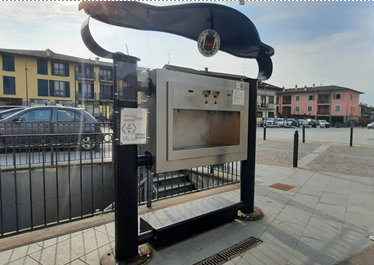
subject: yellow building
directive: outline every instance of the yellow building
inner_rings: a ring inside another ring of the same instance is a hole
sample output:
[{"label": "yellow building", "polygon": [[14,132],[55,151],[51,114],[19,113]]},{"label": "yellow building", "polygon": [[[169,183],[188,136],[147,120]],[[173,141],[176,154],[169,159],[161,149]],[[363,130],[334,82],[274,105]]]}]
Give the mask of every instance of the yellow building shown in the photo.
[{"label": "yellow building", "polygon": [[0,49],[0,105],[26,105],[30,106],[45,105],[54,105],[78,107],[86,108],[88,112],[97,118],[108,118],[113,105],[113,67],[112,63],[102,62],[97,57],[96,60],[84,59],[55,53],[48,49],[44,51],[28,50]]}]

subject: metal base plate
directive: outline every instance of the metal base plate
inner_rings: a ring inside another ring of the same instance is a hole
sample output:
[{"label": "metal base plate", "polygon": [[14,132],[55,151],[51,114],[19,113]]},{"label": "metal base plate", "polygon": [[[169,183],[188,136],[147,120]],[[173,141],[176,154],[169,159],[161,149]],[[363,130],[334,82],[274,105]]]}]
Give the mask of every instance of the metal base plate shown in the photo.
[{"label": "metal base plate", "polygon": [[104,265],[144,265],[149,263],[151,259],[151,251],[148,246],[145,243],[144,245],[140,245],[138,248],[138,256],[130,260],[124,261],[117,261],[115,257],[115,248],[108,250],[102,257],[99,264]]},{"label": "metal base plate", "polygon": [[261,219],[264,215],[261,209],[257,207],[255,207],[254,211],[251,213],[242,213],[239,209],[237,219],[245,221],[253,221]]}]

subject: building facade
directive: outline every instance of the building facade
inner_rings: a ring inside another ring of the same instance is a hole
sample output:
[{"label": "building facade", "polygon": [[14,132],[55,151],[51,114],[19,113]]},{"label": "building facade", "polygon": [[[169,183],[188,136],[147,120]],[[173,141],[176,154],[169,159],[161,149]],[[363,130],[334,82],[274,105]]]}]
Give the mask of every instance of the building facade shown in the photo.
[{"label": "building facade", "polygon": [[319,87],[309,87],[289,89],[284,89],[278,92],[278,110],[279,116],[286,118],[290,117],[295,118],[310,118],[320,120],[327,120],[333,125],[337,122],[345,124],[357,124],[360,115],[359,100],[359,96],[364,93],[348,88],[337,86],[321,86]]},{"label": "building facade", "polygon": [[111,62],[101,62],[98,57],[95,60],[79,58],[56,53],[48,49],[44,51],[4,49],[0,49],[0,105],[25,105],[29,106],[48,105],[68,106],[85,108],[90,114],[97,118],[108,118],[113,107],[113,98],[114,94],[113,85],[113,66]]},{"label": "building facade", "polygon": [[282,90],[281,88],[264,82],[259,82],[258,86],[257,99],[257,124],[260,124],[262,118],[278,118],[277,105],[276,98],[277,100],[277,93]]}]

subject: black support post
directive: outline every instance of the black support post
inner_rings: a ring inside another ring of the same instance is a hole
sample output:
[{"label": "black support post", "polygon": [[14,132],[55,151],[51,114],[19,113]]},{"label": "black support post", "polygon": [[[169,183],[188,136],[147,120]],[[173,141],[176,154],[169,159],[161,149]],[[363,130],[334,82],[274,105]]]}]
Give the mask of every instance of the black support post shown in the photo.
[{"label": "black support post", "polygon": [[[266,140],[266,124],[264,124],[263,129],[263,140]],[[266,121],[265,120],[265,122],[266,122]]]},{"label": "black support post", "polygon": [[353,126],[351,126],[350,131],[350,145],[352,148],[353,140]]},{"label": "black support post", "polygon": [[297,167],[298,165],[298,147],[299,135],[297,130],[296,129],[294,136],[294,142],[293,159],[293,167]]},{"label": "black support post", "polygon": [[[114,103],[115,114],[114,131],[115,144],[114,149],[114,159],[115,163],[114,167],[115,179],[115,259],[120,262],[132,259],[138,256],[138,193],[137,172],[138,162],[137,145],[120,145],[120,130],[121,122],[120,118],[121,108],[137,108],[137,101],[123,101],[119,99],[117,93]],[[116,53],[114,60],[114,88],[117,88],[118,65],[118,61],[122,61],[135,63],[133,57],[129,57]]]},{"label": "black support post", "polygon": [[305,143],[305,125],[303,125],[302,130],[303,134],[302,135],[302,142]]},{"label": "black support post", "polygon": [[254,212],[254,205],[255,183],[255,173],[256,151],[256,123],[257,101],[257,94],[258,80],[254,80],[250,79],[249,82],[249,103],[248,124],[247,149],[248,151],[247,160],[241,162],[241,168],[240,172],[241,178],[241,187],[240,191],[241,195],[241,200],[244,204],[244,207],[240,208],[242,213],[250,213]]}]

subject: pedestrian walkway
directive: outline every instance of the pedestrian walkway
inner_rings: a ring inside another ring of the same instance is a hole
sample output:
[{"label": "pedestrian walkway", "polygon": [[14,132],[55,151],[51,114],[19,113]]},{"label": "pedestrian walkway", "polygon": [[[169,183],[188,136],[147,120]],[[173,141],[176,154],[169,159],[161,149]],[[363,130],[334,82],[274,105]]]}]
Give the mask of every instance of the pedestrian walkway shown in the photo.
[{"label": "pedestrian walkway", "polygon": [[[314,264],[361,264],[374,264],[373,242],[367,237],[374,234],[374,177],[369,177],[319,172],[305,169],[265,165],[257,165],[256,174],[255,204],[264,211],[264,217],[257,221],[248,222],[237,220],[160,250],[152,250],[152,257],[149,264],[176,265],[194,264],[249,237],[258,238],[264,242],[231,260],[225,264],[285,264],[295,265]],[[88,229],[57,236],[0,252],[0,264],[42,264],[48,265],[55,264],[91,265],[99,264],[102,254],[114,247],[114,223],[111,221]],[[148,220],[153,219],[162,225],[170,223],[175,216],[182,219],[207,209],[211,209],[239,201],[240,193],[237,184],[219,189],[197,193],[154,203],[152,209],[140,208],[140,215]],[[277,183],[292,186],[288,191],[269,187]],[[11,238],[0,239],[0,248]]]}]

